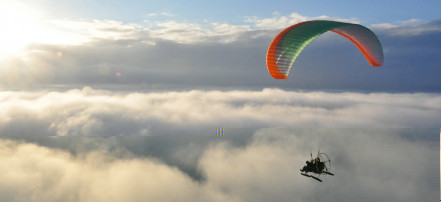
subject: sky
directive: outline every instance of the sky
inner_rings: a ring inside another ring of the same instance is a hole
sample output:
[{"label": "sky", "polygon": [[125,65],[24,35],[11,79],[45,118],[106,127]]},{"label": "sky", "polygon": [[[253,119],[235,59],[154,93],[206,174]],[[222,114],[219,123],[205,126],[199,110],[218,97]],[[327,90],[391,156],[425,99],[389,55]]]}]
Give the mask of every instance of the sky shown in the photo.
[{"label": "sky", "polygon": [[[214,88],[261,89],[268,87],[302,90],[408,92],[441,92],[441,82],[436,75],[441,75],[440,64],[441,52],[436,44],[440,43],[441,22],[438,16],[439,1],[430,1],[423,4],[412,2],[370,2],[366,5],[355,5],[348,3],[325,3],[267,2],[259,1],[255,3],[247,2],[234,3],[229,1],[213,3],[203,1],[187,2],[148,2],[126,1],[122,2],[80,1],[71,2],[39,0],[32,3],[24,1],[3,1],[0,24],[5,26],[0,38],[3,45],[0,49],[1,74],[5,76],[0,82],[1,89],[22,90],[55,87],[67,89],[85,87],[129,90]],[[384,65],[380,68],[372,68],[353,44],[344,38],[333,33],[327,33],[312,42],[303,52],[295,63],[289,80],[283,81],[272,79],[266,70],[265,53],[272,38],[285,27],[302,21],[314,19],[336,20],[361,24],[373,30],[382,43],[385,57]]]},{"label": "sky", "polygon": [[285,0],[279,1],[236,1],[228,0],[220,2],[212,2],[200,0],[192,0],[184,2],[175,0],[157,1],[141,1],[137,0],[123,1],[107,1],[101,0],[89,1],[81,0],[73,2],[67,1],[38,0],[31,3],[31,6],[44,11],[49,15],[70,19],[97,19],[101,20],[112,19],[128,23],[133,22],[137,23],[141,22],[151,14],[156,13],[167,13],[171,16],[175,16],[182,21],[193,21],[200,22],[204,20],[212,20],[218,22],[227,22],[235,24],[243,23],[243,18],[251,16],[268,17],[272,17],[273,12],[277,12],[283,15],[288,15],[294,11],[309,16],[319,16],[323,15],[336,16],[344,18],[361,18],[368,23],[375,23],[394,22],[406,20],[410,18],[420,19],[426,21],[438,18],[437,12],[440,5],[439,1],[431,0],[421,3],[410,1],[390,1],[350,2],[340,0],[334,1],[317,1],[313,2],[299,1],[289,1]]},{"label": "sky", "polygon": [[[439,193],[438,164],[439,135],[441,124],[441,19],[439,15],[440,1],[374,1],[353,3],[345,1],[136,1],[58,1],[48,0],[22,1],[2,0],[0,4],[0,146],[0,179],[0,188],[0,201],[173,201],[320,201],[415,201],[436,199]],[[266,69],[266,52],[273,38],[286,27],[306,20],[331,20],[360,24],[372,30],[380,40],[384,54],[384,66],[372,68],[362,54],[349,40],[334,33],[325,33],[308,45],[296,60],[287,80],[274,80]],[[331,156],[335,176],[324,176],[324,184],[300,176],[297,170],[319,147]],[[215,128],[225,128],[227,137],[215,137]],[[352,193],[345,192],[350,186]]]}]

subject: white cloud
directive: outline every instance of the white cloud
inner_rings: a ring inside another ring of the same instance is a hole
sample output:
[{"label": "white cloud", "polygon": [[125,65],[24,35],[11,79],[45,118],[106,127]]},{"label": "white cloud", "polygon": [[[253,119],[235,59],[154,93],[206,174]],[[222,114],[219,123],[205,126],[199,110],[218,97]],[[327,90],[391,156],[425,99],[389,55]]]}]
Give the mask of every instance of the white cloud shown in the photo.
[{"label": "white cloud", "polygon": [[[157,21],[145,20],[144,24],[128,23],[124,23],[120,21],[108,20],[70,20],[39,18],[33,21],[28,21],[33,25],[25,26],[30,28],[23,31],[33,33],[30,35],[20,36],[20,46],[24,46],[32,43],[43,44],[72,45],[77,45],[99,40],[137,40],[144,41],[169,40],[174,42],[183,43],[197,43],[204,42],[227,43],[233,42],[246,33],[252,36],[251,32],[259,32],[263,33],[267,30],[278,30],[297,23],[308,20],[334,20],[355,23],[360,23],[360,19],[350,18],[331,17],[326,15],[311,17],[301,15],[297,13],[292,13],[287,16],[282,16],[277,12],[270,18],[261,18],[256,16],[248,17],[245,19],[243,24],[235,25],[226,23],[212,22],[197,23],[195,22],[182,22],[174,20],[167,20]],[[430,31],[440,31],[439,26],[435,25],[419,26],[421,21],[417,19],[411,19],[400,23],[400,25],[395,25],[388,23],[375,24],[373,27],[379,30],[392,30],[392,34],[408,34],[415,35]],[[174,14],[166,12],[160,13],[151,13],[146,16],[151,17],[155,17],[160,16],[173,17]],[[19,30],[14,30],[18,32],[24,32]],[[409,25],[413,29],[408,29]]]},{"label": "white cloud", "polygon": [[[357,19],[346,19],[335,17],[322,16],[312,17],[305,17],[297,13],[293,13],[288,16],[280,16],[276,15],[272,18],[259,18],[255,16],[247,18],[243,25],[235,25],[215,22],[211,23],[206,22],[202,24],[198,23],[180,22],[172,20],[162,21],[155,21],[145,20],[146,25],[142,25],[133,23],[124,23],[120,21],[108,20],[80,20],[76,21],[72,20],[48,19],[42,18],[38,20],[32,31],[33,35],[27,36],[26,43],[54,44],[63,45],[75,45],[87,43],[91,41],[102,39],[112,40],[129,39],[152,38],[149,40],[169,40],[181,43],[190,43],[211,41],[210,38],[217,37],[215,41],[222,43],[234,41],[237,35],[244,32],[262,29],[279,29],[305,20],[320,19],[328,19],[352,22],[357,22]],[[160,13],[151,13],[146,16],[150,17],[155,17],[160,16],[173,17],[173,13],[164,12]]]},{"label": "white cloud", "polygon": [[64,92],[0,92],[1,110],[0,115],[0,134],[8,136],[87,135],[156,135],[171,134],[179,131],[183,134],[200,134],[205,135],[217,127],[353,127],[439,127],[441,99],[439,94],[398,94],[376,93],[367,94],[359,93],[292,92],[275,89],[265,89],[261,91],[203,91],[197,90],[177,92],[125,93],[114,93],[107,91],[95,90],[87,87],[81,90],[72,90]]},{"label": "white cloud", "polygon": [[[0,198],[4,201],[141,201],[160,201],[164,200],[173,201],[183,200],[188,201],[207,201],[207,196],[197,183],[192,181],[188,176],[184,175],[177,169],[163,164],[152,159],[115,159],[99,152],[92,152],[78,157],[74,157],[65,152],[41,147],[31,144],[19,144],[8,141],[0,141],[2,149],[0,156],[3,162],[0,166],[2,179],[0,183]],[[169,194],[172,189],[174,194]]]},{"label": "white cloud", "polygon": [[[264,129],[255,134],[251,143],[243,148],[236,148],[225,145],[219,145],[208,150],[202,158],[200,166],[205,172],[208,186],[217,187],[225,192],[247,201],[300,201],[370,201],[374,200],[383,201],[396,201],[414,199],[421,197],[433,198],[437,195],[436,190],[429,182],[421,182],[430,178],[430,175],[411,175],[415,168],[425,170],[424,165],[430,161],[422,160],[417,156],[437,156],[436,151],[432,149],[420,154],[422,148],[397,137],[393,132],[353,130],[326,130],[316,133],[317,130],[305,130],[301,136],[297,130],[271,129]],[[299,165],[303,165],[305,160],[308,160],[308,152],[318,148],[317,139],[321,139],[322,152],[329,153],[334,166],[332,170],[336,176],[322,176],[325,183],[317,184],[298,174]],[[425,189],[420,189],[414,182],[429,189],[425,194],[418,196]],[[412,166],[407,169],[395,170],[395,166],[401,168]],[[432,174],[436,174],[437,169],[430,169]],[[403,155],[411,155],[405,158],[399,158]],[[397,186],[397,190],[390,189]],[[406,152],[404,148],[410,148]],[[412,167],[414,165],[420,168]],[[393,192],[393,196],[389,194]]]},{"label": "white cloud", "polygon": [[219,37],[214,40],[214,42],[220,42],[222,43],[234,41],[235,35],[247,31],[251,30],[248,25],[235,25],[216,23],[205,24],[189,23],[184,23],[173,21],[168,21],[164,22],[158,22],[155,26],[160,27],[157,29],[152,29],[148,30],[152,37],[159,39],[164,39],[181,43],[191,43],[213,41],[213,37]]},{"label": "white cloud", "polygon": [[151,13],[147,14],[147,16],[152,17],[162,16],[171,17],[175,16],[174,14],[167,12],[163,12],[159,13]]},{"label": "white cloud", "polygon": [[[273,12],[273,17],[269,18],[263,18],[256,16],[247,17],[242,24],[236,25],[226,23],[212,22],[197,23],[195,22],[182,22],[168,19],[164,20],[153,21],[146,19],[143,24],[127,23],[111,20],[69,20],[44,18],[37,13],[27,12],[28,14],[15,12],[18,17],[14,17],[19,24],[6,22],[8,32],[0,33],[5,36],[0,38],[2,40],[7,40],[2,44],[11,44],[8,49],[12,48],[17,49],[19,45],[22,48],[32,43],[41,44],[72,45],[77,45],[99,40],[130,40],[147,41],[168,40],[180,43],[198,43],[203,42],[230,43],[240,38],[240,35],[244,35],[255,36],[250,32],[261,32],[256,35],[264,33],[265,30],[272,30],[277,31],[288,26],[307,20],[334,20],[355,23],[360,23],[360,19],[350,18],[333,17],[324,15],[320,16],[304,16],[298,13],[294,13],[284,16],[277,12]],[[401,22],[397,25],[389,23],[382,23],[371,26],[380,31],[385,30],[389,32],[393,35],[416,35],[427,32],[441,30],[440,26],[435,24],[427,25],[422,25],[421,20],[415,19],[411,19],[406,21]],[[166,17],[174,17],[173,13],[166,12],[146,14],[148,18],[163,16]],[[33,33],[24,35],[18,33]]]},{"label": "white cloud", "polygon": [[415,36],[430,33],[435,33],[433,32],[440,33],[441,31],[441,23],[438,19],[438,21],[428,22],[430,23],[417,19],[408,19],[410,20],[402,21],[396,24],[386,23],[373,24],[372,27],[374,30],[386,33],[393,36]]},{"label": "white cloud", "polygon": [[106,20],[80,21],[54,20],[47,22],[47,28],[43,31],[47,38],[36,41],[39,43],[76,45],[89,42],[96,39],[107,39],[111,40],[128,39],[134,38],[135,34],[143,29],[140,25],[134,24],[124,24],[120,21]]},{"label": "white cloud", "polygon": [[[86,21],[63,21],[59,20],[50,22],[48,34],[53,33],[53,42],[60,38],[60,43],[64,43],[61,39],[69,38],[71,42],[82,43],[97,39],[111,39],[115,40],[120,39],[132,38],[143,34],[147,34],[154,39],[162,39],[169,40],[181,43],[191,43],[211,41],[213,37],[216,37],[215,42],[225,43],[234,41],[237,37],[236,35],[249,31],[264,29],[278,29],[307,20],[315,20],[319,19],[326,20],[335,20],[347,22],[358,23],[358,19],[347,19],[336,17],[323,16],[309,17],[303,16],[297,13],[293,13],[288,16],[280,16],[276,13],[273,18],[261,18],[254,16],[246,19],[243,25],[235,25],[224,23],[212,22],[198,23],[180,22],[172,20],[162,21],[152,21],[146,20],[147,26],[143,26],[136,24],[124,24],[118,21],[99,21],[95,20],[90,22]],[[147,15],[150,17],[162,16],[173,17],[171,13],[164,12],[162,13],[151,13]]]},{"label": "white cloud", "polygon": [[1,23],[5,32],[0,33],[0,41],[4,45],[0,49],[0,53],[8,53],[12,51],[16,52],[31,44],[45,44],[68,45],[77,45],[86,43],[98,39],[108,39],[112,40],[127,39],[132,39],[137,32],[141,31],[143,27],[139,25],[131,23],[125,24],[119,21],[107,20],[74,20],[48,19],[31,12],[23,11],[19,8],[12,9],[6,8],[8,12],[2,16],[2,8],[0,11]]},{"label": "white cloud", "polygon": [[[198,182],[176,167],[169,165],[157,158],[158,153],[152,152],[142,156],[132,154],[117,142],[112,143],[112,150],[95,149],[91,151],[72,154],[63,150],[40,146],[30,143],[0,139],[0,172],[0,200],[5,202],[24,201],[97,201],[232,201],[236,202],[249,201],[381,201],[425,200],[429,201],[438,196],[437,191],[439,184],[433,177],[438,173],[437,162],[430,160],[439,155],[437,148],[433,148],[421,142],[410,141],[397,135],[402,130],[357,130],[353,129],[313,130],[264,129],[257,131],[246,145],[234,147],[234,141],[226,139],[218,142],[213,141],[209,146],[205,147],[195,163],[198,170],[205,178]],[[336,176],[322,176],[323,184],[299,175],[299,169],[309,157],[308,151],[318,145],[307,144],[318,138],[322,139],[327,143],[322,145],[322,152],[328,153],[333,163],[332,171]],[[162,148],[176,145],[163,139],[156,146]],[[101,140],[90,138],[79,138],[75,140],[88,142]],[[177,150],[181,156],[192,152],[192,147],[187,151]],[[63,141],[63,138],[52,138],[51,142]],[[132,143],[142,147],[140,142]],[[199,146],[198,142],[189,144]],[[107,144],[105,140],[100,145]]]},{"label": "white cloud", "polygon": [[401,22],[401,24],[416,24],[424,22],[423,21],[419,19],[413,18],[412,19],[406,20]]},{"label": "white cloud", "polygon": [[371,26],[375,29],[388,29],[397,28],[398,26],[399,25],[395,25],[390,23],[378,23],[380,24],[375,24]]},{"label": "white cloud", "polygon": [[312,17],[303,16],[297,13],[292,13],[288,16],[282,16],[281,17],[279,13],[273,13],[273,17],[271,18],[260,18],[256,16],[246,18],[246,22],[252,23],[254,27],[261,29],[278,29],[285,28],[291,25],[310,20],[333,20],[345,22],[355,23],[359,23],[359,20],[354,18],[348,19],[336,17],[331,17],[324,15],[320,16]]},{"label": "white cloud", "polygon": [[161,15],[171,17],[176,16],[172,13],[168,12],[162,12]]}]

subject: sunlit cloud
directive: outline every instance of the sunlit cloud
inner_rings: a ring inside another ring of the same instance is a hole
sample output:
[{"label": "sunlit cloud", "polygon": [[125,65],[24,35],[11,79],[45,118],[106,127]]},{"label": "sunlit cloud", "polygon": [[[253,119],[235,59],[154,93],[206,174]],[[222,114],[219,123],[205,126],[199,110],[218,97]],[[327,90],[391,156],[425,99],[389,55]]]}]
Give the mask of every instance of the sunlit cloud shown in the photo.
[{"label": "sunlit cloud", "polygon": [[439,20],[427,23],[418,19],[411,19],[409,20],[400,22],[396,24],[388,23],[384,23],[374,24],[373,23],[372,28],[378,31],[383,32],[389,34],[393,36],[414,36],[431,33],[441,33],[441,21]]},{"label": "sunlit cloud", "polygon": [[[422,200],[429,201],[438,196],[439,183],[435,177],[438,173],[437,162],[432,159],[439,157],[438,148],[424,141],[407,139],[399,135],[407,129],[361,130],[351,129],[319,130],[261,129],[254,133],[246,142],[240,143],[228,138],[206,141],[195,139],[191,141],[168,139],[146,139],[142,137],[126,138],[78,138],[67,140],[60,138],[41,140],[35,138],[28,142],[24,139],[12,140],[0,138],[0,178],[0,200],[5,202],[26,201],[73,201],[77,202],[94,201],[212,201],[293,201],[344,201],[348,200],[367,201],[385,201]],[[336,176],[322,176],[323,184],[299,175],[299,169],[309,157],[309,150],[317,150],[317,138],[327,143],[322,145],[321,151],[329,154],[332,160],[332,171]],[[183,164],[175,164],[174,161],[186,161],[203,177],[197,180],[186,173]],[[132,153],[135,151],[146,151],[142,153]],[[411,130],[415,133],[425,131]],[[162,148],[157,150],[151,147]]]},{"label": "sunlit cloud", "polygon": [[[31,44],[74,45],[78,45],[100,40],[130,40],[145,41],[152,43],[157,40],[167,40],[182,43],[195,43],[206,42],[229,43],[238,40],[241,34],[248,33],[252,35],[257,34],[252,32],[268,30],[277,30],[302,21],[309,20],[334,20],[355,23],[360,23],[360,19],[352,18],[329,17],[325,15],[312,17],[306,16],[296,13],[292,13],[287,16],[281,16],[278,12],[274,13],[272,18],[261,18],[257,16],[247,17],[241,25],[235,25],[226,23],[212,22],[197,23],[195,22],[182,22],[171,19],[159,21],[151,21],[146,19],[144,24],[128,23],[112,20],[70,20],[50,18],[36,11],[19,4],[8,3],[2,6],[0,21],[6,31],[1,33],[0,38],[4,44],[0,49],[3,53],[13,51],[17,51]],[[397,26],[414,25],[413,35],[421,33],[428,30],[435,31],[439,31],[438,26],[425,26],[422,28],[415,26],[421,22],[417,19],[411,19],[398,25],[388,23],[376,24],[372,26],[377,29],[398,29]],[[146,16],[150,17],[161,16],[174,17],[171,13],[164,12],[162,13],[151,13]],[[391,30],[392,34],[398,34],[397,30]]]},{"label": "sunlit cloud", "polygon": [[379,127],[393,128],[398,127],[440,127],[438,120],[441,120],[441,97],[436,94],[338,93],[312,92],[295,92],[276,89],[265,89],[261,91],[204,91],[196,90],[179,92],[123,93],[114,93],[109,91],[95,90],[87,87],[81,90],[72,90],[64,92],[0,92],[1,105],[0,134],[7,136],[69,136],[73,135],[88,136],[110,136],[151,135],[170,134],[174,133],[204,135],[211,133],[214,128],[219,127]]},{"label": "sunlit cloud", "polygon": [[27,46],[31,44],[45,44],[68,45],[76,45],[86,43],[96,39],[108,39],[115,40],[133,38],[134,32],[142,30],[142,26],[129,23],[127,24],[118,21],[106,20],[92,20],[88,21],[84,20],[70,20],[58,19],[46,16],[44,12],[36,10],[24,4],[8,1],[0,3],[0,24],[2,27],[2,31],[0,34],[0,41],[2,45],[0,48],[0,56],[7,54],[19,54]]},{"label": "sunlit cloud", "polygon": [[[156,201],[165,199],[174,201],[198,199],[206,201],[207,196],[199,185],[177,169],[163,164],[153,159],[116,159],[111,156],[97,152],[89,153],[82,156],[74,157],[65,152],[41,147],[31,144],[19,144],[7,141],[0,141],[1,148],[0,157],[5,164],[0,164],[0,169],[3,173],[0,185],[1,201],[125,201],[148,200]],[[173,194],[169,194],[170,190],[173,190]],[[29,175],[24,173],[35,173]]]},{"label": "sunlit cloud", "polygon": [[[222,23],[199,24],[197,23],[185,23],[174,21],[168,21],[164,22],[158,22],[155,26],[159,28],[153,29],[148,30],[152,37],[159,39],[163,39],[173,41],[180,43],[192,43],[205,42],[210,41],[223,43],[228,42],[232,42],[236,38],[235,35],[251,30],[249,25],[233,25]],[[216,39],[212,41],[213,37],[220,37]]]},{"label": "sunlit cloud", "polygon": [[147,14],[147,16],[152,17],[162,16],[171,17],[175,16],[174,14],[169,12],[164,12],[158,13],[154,12],[156,13],[151,13]]},{"label": "sunlit cloud", "polygon": [[261,29],[280,29],[285,28],[289,26],[303,21],[314,20],[333,20],[352,23],[360,23],[359,19],[354,18],[348,19],[337,17],[332,17],[324,15],[320,16],[312,17],[303,16],[297,13],[292,13],[288,16],[280,16],[280,14],[276,12],[274,12],[272,18],[261,18],[256,16],[248,17],[245,21],[245,22],[252,23],[254,27]]},{"label": "sunlit cloud", "polygon": [[103,21],[98,20],[88,21],[77,21],[57,20],[47,21],[48,31],[53,35],[47,38],[51,38],[51,41],[46,42],[42,40],[40,43],[56,44],[60,44],[75,45],[90,42],[91,40],[100,39],[118,40],[123,39],[131,39],[137,31],[142,30],[141,26],[134,24],[123,24],[122,22],[118,21],[107,20]]}]

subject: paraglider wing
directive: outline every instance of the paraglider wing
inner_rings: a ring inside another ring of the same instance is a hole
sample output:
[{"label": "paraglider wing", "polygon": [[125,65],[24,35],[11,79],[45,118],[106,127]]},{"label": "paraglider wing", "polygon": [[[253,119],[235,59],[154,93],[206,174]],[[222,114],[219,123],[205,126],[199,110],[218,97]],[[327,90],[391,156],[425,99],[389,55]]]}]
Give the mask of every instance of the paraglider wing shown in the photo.
[{"label": "paraglider wing", "polygon": [[268,48],[266,60],[268,70],[272,77],[276,79],[287,79],[291,68],[294,62],[303,49],[316,38],[327,31],[331,31],[339,34],[345,37],[357,46],[372,66],[381,66],[383,63],[383,53],[381,44],[378,39],[372,31],[365,27],[360,25],[349,23],[339,22],[333,21],[318,20],[314,21],[307,21],[290,26],[278,34],[273,40]]}]

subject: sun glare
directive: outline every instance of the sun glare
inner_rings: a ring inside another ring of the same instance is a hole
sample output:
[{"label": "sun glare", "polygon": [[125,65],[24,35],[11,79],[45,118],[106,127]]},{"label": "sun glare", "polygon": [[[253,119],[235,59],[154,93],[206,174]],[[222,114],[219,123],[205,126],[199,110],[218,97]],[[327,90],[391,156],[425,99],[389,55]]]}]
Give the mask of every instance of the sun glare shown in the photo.
[{"label": "sun glare", "polygon": [[35,12],[28,9],[22,6],[17,4],[6,3],[2,2],[4,3],[0,3],[0,26],[2,27],[2,31],[0,33],[0,55],[15,53],[20,50],[24,47],[31,42],[35,35],[38,30],[38,17]]}]

